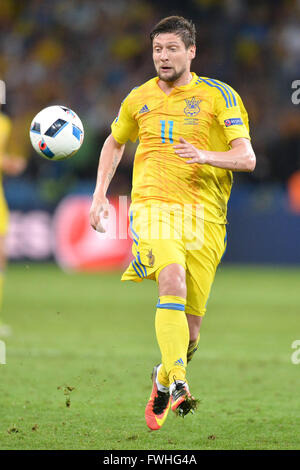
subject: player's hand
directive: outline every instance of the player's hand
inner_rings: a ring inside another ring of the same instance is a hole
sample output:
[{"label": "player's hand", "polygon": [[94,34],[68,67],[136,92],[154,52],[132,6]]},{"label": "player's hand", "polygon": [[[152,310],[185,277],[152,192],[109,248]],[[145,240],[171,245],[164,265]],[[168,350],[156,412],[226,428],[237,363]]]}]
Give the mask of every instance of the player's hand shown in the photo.
[{"label": "player's hand", "polygon": [[97,231],[102,233],[106,232],[106,228],[104,226],[103,219],[108,219],[109,215],[109,204],[108,200],[105,196],[99,197],[94,196],[92,204],[90,210],[90,223],[93,228]]},{"label": "player's hand", "polygon": [[184,139],[184,138],[180,137],[180,144],[174,146],[175,152],[179,157],[188,159],[190,159],[185,161],[185,163],[194,163],[205,164],[206,160],[205,151],[198,149]]},{"label": "player's hand", "polygon": [[17,176],[22,173],[25,169],[27,164],[27,160],[25,158],[17,156],[13,156],[5,155],[2,159],[2,171],[10,176]]}]

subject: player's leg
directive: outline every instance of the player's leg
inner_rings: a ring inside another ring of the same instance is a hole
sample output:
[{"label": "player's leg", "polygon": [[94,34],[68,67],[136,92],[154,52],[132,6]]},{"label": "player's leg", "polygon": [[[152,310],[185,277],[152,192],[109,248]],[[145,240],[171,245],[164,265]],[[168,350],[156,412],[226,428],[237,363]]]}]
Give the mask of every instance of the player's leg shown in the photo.
[{"label": "player's leg", "polygon": [[133,238],[133,253],[135,258],[122,277],[122,280],[134,280],[139,281],[145,278],[156,279],[158,284],[159,296],[156,313],[156,332],[159,345],[162,349],[163,360],[168,376],[167,380],[163,381],[162,386],[169,387],[169,377],[184,380],[185,376],[186,356],[189,339],[188,323],[184,312],[186,296],[185,273],[185,253],[183,240],[177,237],[170,238],[174,224],[174,218],[168,213],[169,217],[165,217],[166,213],[162,210],[157,211],[146,207],[135,206],[130,213],[130,227]]},{"label": "player's leg", "polygon": [[157,305],[155,324],[157,340],[162,354],[162,363],[167,374],[169,383],[173,381],[174,378],[178,380],[185,380],[186,357],[189,340],[188,322],[185,313],[186,293],[185,270],[181,264],[172,263],[161,270],[158,276],[158,281],[159,301]]},{"label": "player's leg", "polygon": [[[153,430],[160,429],[166,418],[170,407],[169,376],[172,377],[171,382],[180,381],[177,383],[185,383],[186,354],[189,338],[189,334],[187,321],[184,310],[185,306],[186,291],[185,280],[185,268],[181,265],[176,263],[172,263],[161,268],[157,274],[159,295],[159,300],[157,306],[155,321],[155,327],[157,340],[161,351],[162,359],[162,363],[154,368],[152,374],[153,385],[151,395],[146,407],[145,416],[148,427]],[[179,406],[183,399],[176,405]]]},{"label": "player's leg", "polygon": [[[170,219],[164,219],[161,213],[154,212],[154,217],[148,218],[147,209],[142,211],[140,208],[130,213],[130,226],[133,237],[133,249],[134,259],[122,277],[122,280],[142,281],[144,278],[156,280],[159,286],[159,298],[157,307],[155,324],[158,342],[162,350],[164,364],[154,367],[152,374],[152,391],[145,410],[145,416],[147,424],[150,429],[160,429],[167,416],[170,404],[169,385],[169,377],[172,369],[172,378],[183,383],[185,378],[186,357],[189,338],[188,324],[184,311],[186,293],[185,280],[185,252],[183,240],[179,238],[166,238],[161,235],[167,233],[172,223]],[[162,369],[165,380],[159,380]],[[153,234],[159,233],[159,238],[154,236],[148,237]]]},{"label": "player's leg", "polygon": [[[130,227],[133,238],[133,251],[134,259],[123,275],[122,280],[131,280],[139,282],[146,278],[156,280],[160,277],[159,286],[159,296],[156,313],[156,330],[159,341],[163,346],[163,355],[168,363],[175,367],[174,375],[185,373],[186,355],[188,340],[188,328],[184,310],[186,293],[185,286],[185,253],[183,241],[179,238],[171,238],[162,236],[170,233],[171,217],[165,219],[163,213],[159,211],[135,206],[130,213]],[[167,416],[170,407],[169,380],[168,375],[165,381],[159,382],[158,377],[164,365],[160,364],[152,370],[152,390],[145,411],[146,422],[149,428],[153,430],[160,429]],[[184,336],[182,336],[182,325],[184,330]],[[175,333],[175,340],[171,338]],[[178,360],[177,365],[172,364]],[[175,347],[175,352],[171,350]]]},{"label": "player's leg", "polygon": [[171,407],[176,414],[183,416],[194,409],[197,403],[190,393],[186,378],[187,352],[190,338],[188,321],[185,312],[186,287],[185,276],[185,270],[183,266],[174,263],[163,268],[158,275],[159,295],[159,302],[157,306],[156,317],[156,330],[157,340],[160,347],[162,358],[162,364],[157,379],[166,385],[168,380],[170,385]]},{"label": "player's leg", "polygon": [[186,313],[189,329],[189,343],[187,353],[187,363],[189,363],[193,357],[198,348],[198,346],[200,339],[200,329],[203,317],[201,316],[192,315],[188,313]]},{"label": "player's leg", "polygon": [[206,310],[206,306],[214,279],[216,270],[224,252],[226,243],[225,239],[226,229],[224,225],[205,223],[204,229],[204,240],[202,248],[198,250],[187,251],[187,273],[186,278],[187,290],[186,313],[189,326],[190,335],[190,339],[187,357],[189,363],[193,356],[197,350],[200,338],[200,329]]}]

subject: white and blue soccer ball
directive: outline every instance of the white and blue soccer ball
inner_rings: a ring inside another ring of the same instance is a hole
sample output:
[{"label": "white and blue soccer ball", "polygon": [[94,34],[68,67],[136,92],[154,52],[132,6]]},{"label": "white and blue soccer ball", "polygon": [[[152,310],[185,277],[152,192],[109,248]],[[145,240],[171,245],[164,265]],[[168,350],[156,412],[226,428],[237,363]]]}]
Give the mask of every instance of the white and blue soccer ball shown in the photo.
[{"label": "white and blue soccer ball", "polygon": [[61,160],[72,157],[78,151],[82,144],[84,137],[84,129],[81,121],[77,114],[69,108],[64,106],[55,105],[42,109],[34,118],[30,127],[30,137],[33,147],[39,155],[49,160]]}]

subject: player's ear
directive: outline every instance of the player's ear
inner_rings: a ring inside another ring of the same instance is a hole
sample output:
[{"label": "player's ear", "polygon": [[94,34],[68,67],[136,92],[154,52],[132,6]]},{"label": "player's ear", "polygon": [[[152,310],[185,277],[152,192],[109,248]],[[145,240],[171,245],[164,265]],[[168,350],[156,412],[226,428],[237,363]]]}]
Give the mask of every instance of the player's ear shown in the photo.
[{"label": "player's ear", "polygon": [[197,46],[193,45],[189,47],[189,56],[190,60],[193,60],[195,58],[196,52],[196,47]]}]

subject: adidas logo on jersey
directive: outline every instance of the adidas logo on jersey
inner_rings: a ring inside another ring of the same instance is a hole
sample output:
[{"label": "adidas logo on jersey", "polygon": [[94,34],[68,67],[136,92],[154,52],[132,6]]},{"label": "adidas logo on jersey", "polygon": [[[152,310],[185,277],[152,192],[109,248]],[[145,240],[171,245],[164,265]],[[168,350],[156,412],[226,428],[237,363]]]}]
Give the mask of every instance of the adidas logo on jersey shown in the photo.
[{"label": "adidas logo on jersey", "polygon": [[147,105],[144,105],[139,112],[139,114],[149,112],[150,111]]},{"label": "adidas logo on jersey", "polygon": [[174,365],[177,365],[184,366],[184,362],[181,357],[180,359],[179,357],[179,359],[175,361]]}]

